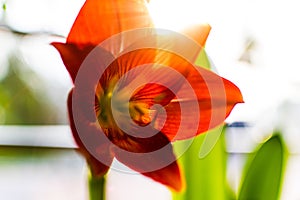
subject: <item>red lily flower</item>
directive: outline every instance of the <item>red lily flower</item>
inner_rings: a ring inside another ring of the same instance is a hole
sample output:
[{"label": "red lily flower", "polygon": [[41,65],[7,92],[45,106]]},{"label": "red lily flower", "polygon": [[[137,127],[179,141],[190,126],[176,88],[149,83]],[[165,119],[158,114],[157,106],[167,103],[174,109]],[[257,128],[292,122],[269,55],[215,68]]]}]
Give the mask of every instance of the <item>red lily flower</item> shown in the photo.
[{"label": "red lily flower", "polygon": [[185,31],[184,34],[193,39],[186,43],[187,38],[173,32],[161,31],[168,34],[158,34],[154,29],[143,0],[87,0],[80,11],[74,23],[65,43],[51,43],[60,53],[63,61],[74,83],[74,87],[68,97],[68,107],[71,129],[80,151],[86,158],[94,175],[102,176],[107,172],[114,157],[129,167],[177,191],[183,188],[183,182],[177,162],[170,142],[193,137],[221,124],[230,113],[235,104],[243,101],[240,91],[234,84],[203,68],[194,66],[195,59],[205,42],[210,29],[208,25],[197,26]]}]

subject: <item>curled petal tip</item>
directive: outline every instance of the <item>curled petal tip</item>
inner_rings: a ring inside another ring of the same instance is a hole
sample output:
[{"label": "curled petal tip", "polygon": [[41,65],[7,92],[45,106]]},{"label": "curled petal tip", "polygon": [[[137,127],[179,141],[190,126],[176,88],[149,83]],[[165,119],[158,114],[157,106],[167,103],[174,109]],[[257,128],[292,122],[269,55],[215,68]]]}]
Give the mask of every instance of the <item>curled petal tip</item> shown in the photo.
[{"label": "curled petal tip", "polygon": [[186,28],[182,31],[182,33],[190,37],[196,41],[201,47],[204,47],[209,34],[211,29],[211,26],[209,24],[205,23],[206,24],[202,24],[190,26]]},{"label": "curled petal tip", "polygon": [[236,104],[240,103],[244,103],[244,101],[242,93],[238,86],[235,85],[235,84],[228,80],[224,79],[224,82],[226,91],[226,95],[228,99],[228,103],[231,103],[235,105]]},{"label": "curled petal tip", "polygon": [[176,161],[175,161],[168,166],[159,170],[151,172],[143,173],[143,175],[147,176],[158,182],[159,182],[165,185],[170,189],[176,192],[180,192],[184,190],[185,186],[185,182],[182,177],[181,175],[181,171]]}]

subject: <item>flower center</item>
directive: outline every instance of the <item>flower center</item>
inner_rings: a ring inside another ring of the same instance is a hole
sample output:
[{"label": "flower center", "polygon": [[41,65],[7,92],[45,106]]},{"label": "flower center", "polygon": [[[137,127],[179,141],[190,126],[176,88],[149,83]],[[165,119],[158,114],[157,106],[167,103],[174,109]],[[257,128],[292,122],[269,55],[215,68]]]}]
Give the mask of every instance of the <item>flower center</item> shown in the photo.
[{"label": "flower center", "polygon": [[147,104],[140,102],[131,102],[129,105],[129,110],[131,117],[135,123],[136,123],[141,126],[145,126],[149,124],[152,120],[150,114]]},{"label": "flower center", "polygon": [[110,128],[114,129],[118,129],[118,125],[123,127],[119,128],[127,130],[132,126],[132,120],[136,124],[140,126],[145,126],[151,123],[152,119],[149,107],[147,103],[139,101],[130,101],[130,98],[125,97],[126,95],[126,87],[121,89],[125,91],[119,93],[113,92],[116,84],[116,79],[112,79],[108,87],[104,91],[99,94],[98,99],[99,110],[97,113],[99,123],[102,128],[106,129]]},{"label": "flower center", "polygon": [[112,125],[113,120],[112,119],[111,105],[111,101],[112,93],[110,92],[105,92],[100,98],[98,103],[100,106],[100,113],[98,115],[98,120],[103,128],[110,128]]},{"label": "flower center", "polygon": [[106,129],[107,128],[112,128],[115,126],[115,122],[114,121],[111,107],[112,105],[111,104],[113,92],[113,90],[116,84],[116,78],[113,78],[109,83],[108,87],[104,89],[102,89],[103,88],[99,83],[98,87],[101,88],[101,89],[98,90],[97,98],[98,97],[97,101],[99,101],[97,103],[99,107],[99,111],[97,112],[98,120],[100,124],[101,127]]}]

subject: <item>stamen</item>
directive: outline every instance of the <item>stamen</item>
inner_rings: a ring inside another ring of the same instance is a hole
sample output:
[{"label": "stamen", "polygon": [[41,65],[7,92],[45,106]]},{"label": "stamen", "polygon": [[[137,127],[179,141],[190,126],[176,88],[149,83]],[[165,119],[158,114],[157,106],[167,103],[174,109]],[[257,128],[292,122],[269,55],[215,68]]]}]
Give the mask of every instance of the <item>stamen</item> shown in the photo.
[{"label": "stamen", "polygon": [[143,124],[149,124],[151,121],[151,119],[149,115],[142,115],[141,118],[141,122],[142,120]]}]

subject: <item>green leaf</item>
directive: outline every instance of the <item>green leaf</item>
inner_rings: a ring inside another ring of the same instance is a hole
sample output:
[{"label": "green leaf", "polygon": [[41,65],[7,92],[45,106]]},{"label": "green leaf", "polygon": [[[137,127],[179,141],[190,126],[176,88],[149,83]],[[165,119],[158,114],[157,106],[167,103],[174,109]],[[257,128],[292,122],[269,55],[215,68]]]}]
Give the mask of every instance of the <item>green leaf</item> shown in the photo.
[{"label": "green leaf", "polygon": [[209,69],[211,68],[211,64],[206,52],[204,48],[203,50],[201,50],[195,62],[196,65],[199,66],[200,66],[204,68]]},{"label": "green leaf", "polygon": [[[197,136],[194,140],[192,139],[188,141],[178,142],[174,144],[175,150],[180,150],[187,142],[191,142],[193,140],[191,145],[179,160],[179,163],[183,166],[186,182],[186,187],[185,191],[179,194],[177,193],[173,193],[173,200],[220,200],[229,199],[228,186],[226,180],[226,164],[227,156],[225,151],[224,134],[224,127],[219,127],[215,129],[208,132],[208,133]],[[201,149],[211,149],[210,152],[205,153],[205,157],[200,157],[201,153],[200,152]],[[203,145],[214,145],[214,146],[205,148]],[[211,142],[213,137],[215,138],[215,142]],[[206,139],[208,135],[211,139]]]},{"label": "green leaf", "polygon": [[237,199],[244,200],[252,199],[259,200],[275,200],[279,199],[282,178],[285,156],[285,149],[281,138],[277,133],[262,145],[256,153],[257,154],[249,156],[248,161],[248,165],[246,165],[246,169],[244,172],[244,180],[240,190],[239,198]]}]

